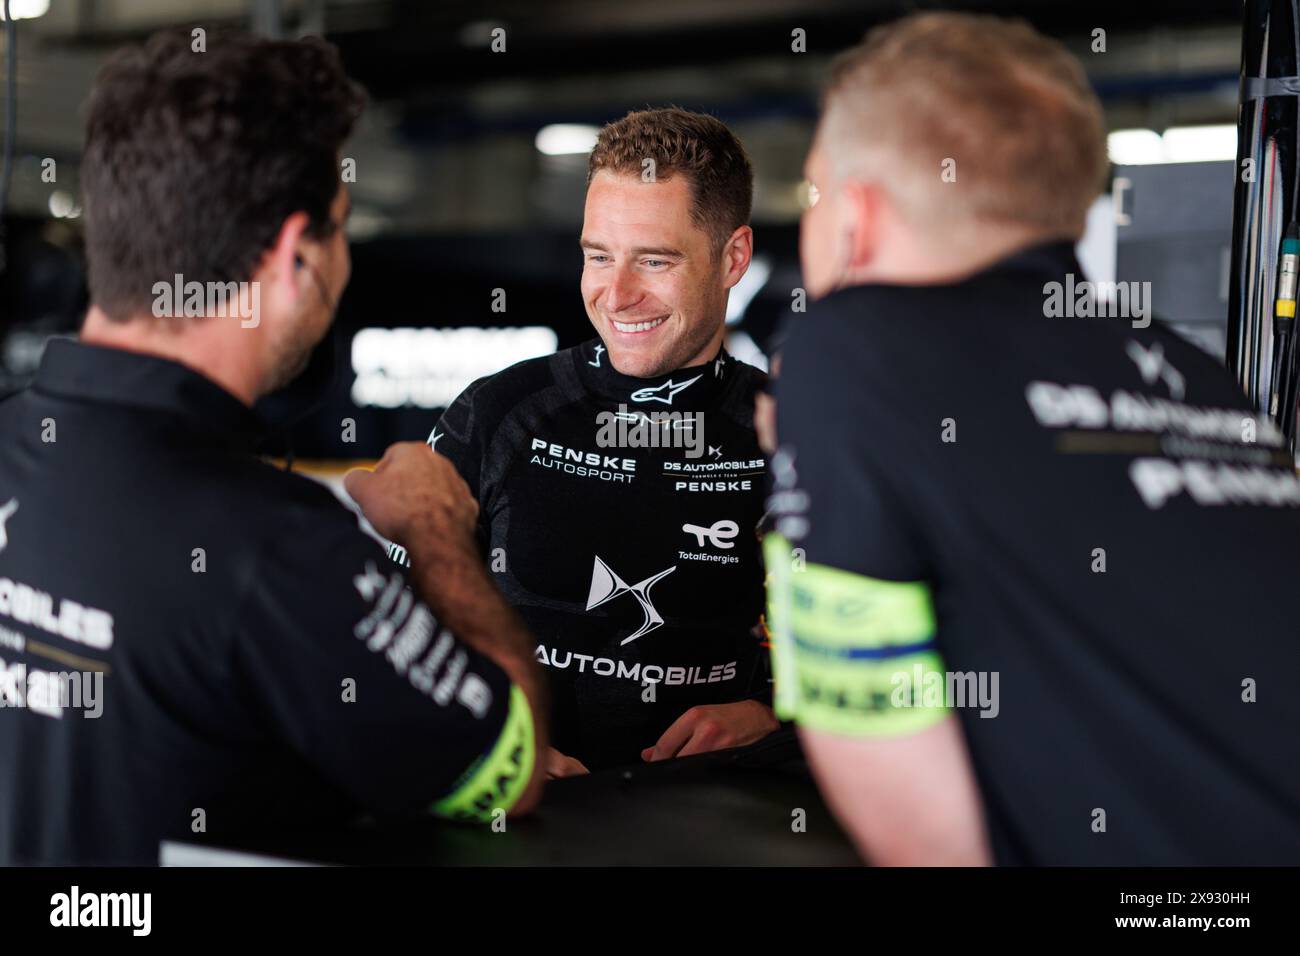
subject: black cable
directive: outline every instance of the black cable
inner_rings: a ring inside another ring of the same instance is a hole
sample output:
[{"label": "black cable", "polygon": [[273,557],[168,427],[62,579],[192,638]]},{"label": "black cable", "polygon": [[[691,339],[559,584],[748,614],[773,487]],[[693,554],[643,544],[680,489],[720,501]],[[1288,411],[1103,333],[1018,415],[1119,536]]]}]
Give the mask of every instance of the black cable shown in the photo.
[{"label": "black cable", "polygon": [[1281,393],[1277,425],[1287,439],[1289,449],[1294,455],[1295,447],[1295,418],[1297,394],[1296,389],[1297,382],[1293,373],[1295,365],[1296,335],[1289,333],[1285,336],[1286,341],[1279,343],[1281,354],[1281,363],[1283,367],[1284,389]]},{"label": "black cable", "polygon": [[[1290,418],[1289,409],[1294,400],[1295,377],[1293,373],[1293,335],[1297,295],[1297,282],[1300,278],[1300,227],[1293,221],[1286,228],[1277,256],[1277,271],[1274,295],[1273,330],[1270,395],[1267,413],[1284,433],[1290,437],[1288,422]],[[1300,163],[1294,172],[1297,189],[1300,189]]]},{"label": "black cable", "polygon": [[1273,392],[1274,398],[1269,411],[1276,424],[1281,426],[1286,418],[1287,389],[1286,362],[1290,335],[1289,331],[1280,325],[1275,326],[1274,343],[1275,352],[1272,373]]},{"label": "black cable", "polygon": [[3,154],[3,164],[0,168],[0,275],[6,270],[5,253],[5,231],[4,222],[12,171],[16,141],[16,118],[17,108],[16,93],[17,71],[16,31],[11,13],[9,0],[0,0],[4,17],[6,72],[5,117],[5,140]]}]

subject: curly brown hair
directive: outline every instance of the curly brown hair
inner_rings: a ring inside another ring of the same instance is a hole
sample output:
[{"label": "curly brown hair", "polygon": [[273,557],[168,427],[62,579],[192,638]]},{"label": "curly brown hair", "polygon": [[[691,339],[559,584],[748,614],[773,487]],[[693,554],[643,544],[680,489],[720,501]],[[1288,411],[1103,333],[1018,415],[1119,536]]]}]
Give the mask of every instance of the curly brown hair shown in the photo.
[{"label": "curly brown hair", "polygon": [[365,92],[346,76],[335,48],[317,37],[278,42],[235,31],[210,31],[205,50],[197,50],[189,30],[173,28],[116,53],[99,72],[90,96],[81,179],[86,215],[86,242],[91,300],[113,319],[122,320],[150,308],[153,284],[178,274],[200,282],[246,281],[290,214],[302,210],[309,218],[308,234],[321,239],[334,229],[328,211],[340,188],[339,151],[365,106]]},{"label": "curly brown hair", "polygon": [[692,191],[692,221],[712,236],[715,254],[719,254],[736,228],[749,224],[753,192],[753,170],[743,146],[724,123],[708,115],[672,107],[629,112],[626,116],[603,127],[588,162],[588,185],[599,170],[628,175],[642,175],[648,159],[653,160],[655,178],[665,180],[677,174],[687,177]]}]

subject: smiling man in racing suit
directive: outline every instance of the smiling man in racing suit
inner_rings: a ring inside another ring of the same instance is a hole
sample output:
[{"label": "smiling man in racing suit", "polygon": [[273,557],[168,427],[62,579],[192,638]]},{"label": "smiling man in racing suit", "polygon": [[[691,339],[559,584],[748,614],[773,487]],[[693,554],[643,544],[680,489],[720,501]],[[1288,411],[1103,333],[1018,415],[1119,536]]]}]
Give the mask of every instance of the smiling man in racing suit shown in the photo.
[{"label": "smiling man in racing suit", "polygon": [[444,414],[427,440],[451,460],[480,504],[480,539],[497,583],[539,640],[535,655],[552,679],[554,719],[548,769],[553,777],[642,760],[651,761],[748,744],[775,730],[766,657],[755,631],[763,605],[763,574],[754,529],[762,513],[764,462],[752,424],[753,399],[764,375],[722,349],[728,292],[748,269],[752,251],[752,170],[741,144],[718,119],[677,109],[635,112],[603,128],[590,160],[582,237],[584,304],[599,338],[549,356],[526,361],[472,383]]}]

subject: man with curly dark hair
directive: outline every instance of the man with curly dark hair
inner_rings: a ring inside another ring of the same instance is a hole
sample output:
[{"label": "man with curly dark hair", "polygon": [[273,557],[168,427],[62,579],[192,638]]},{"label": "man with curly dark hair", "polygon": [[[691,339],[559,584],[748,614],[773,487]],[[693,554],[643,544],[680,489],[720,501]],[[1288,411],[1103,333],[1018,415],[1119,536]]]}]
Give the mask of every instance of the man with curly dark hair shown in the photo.
[{"label": "man with curly dark hair", "polygon": [[274,469],[248,454],[263,421],[252,408],[297,380],[325,339],[349,275],[340,151],[363,107],[363,92],[346,76],[335,50],[321,40],[273,41],[231,32],[198,41],[170,31],[112,57],[96,81],[89,105],[83,178],[91,304],[79,340],[50,343],[33,386],[0,407],[0,767],[0,863],[150,863],[169,837],[239,845],[257,834],[339,823],[357,814],[495,819],[535,805],[542,780],[535,750],[546,747],[544,707],[528,634],[477,561],[474,500],[450,464],[421,443],[393,446],[375,471],[350,474],[347,486],[377,530],[404,543],[414,558],[409,584],[326,488]]}]

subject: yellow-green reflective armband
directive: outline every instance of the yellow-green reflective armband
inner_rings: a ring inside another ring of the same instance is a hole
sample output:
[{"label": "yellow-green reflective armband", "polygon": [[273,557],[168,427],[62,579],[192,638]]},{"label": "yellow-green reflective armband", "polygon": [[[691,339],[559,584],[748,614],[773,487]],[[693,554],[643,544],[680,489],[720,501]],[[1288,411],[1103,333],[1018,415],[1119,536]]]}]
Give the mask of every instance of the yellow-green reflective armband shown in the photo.
[{"label": "yellow-green reflective armband", "polygon": [[793,719],[807,727],[849,735],[887,735],[911,733],[938,722],[948,713],[945,671],[935,643],[935,620],[929,589],[925,583],[884,581],[800,560],[783,536],[769,533],[763,545],[769,577],[769,608],[775,709],[780,719]]},{"label": "yellow-green reflective armband", "polygon": [[507,716],[501,732],[491,751],[470,767],[448,794],[433,804],[430,811],[437,815],[457,819],[490,822],[496,809],[508,812],[519,800],[531,780],[536,758],[535,734],[529,702],[521,689],[512,685]]}]

